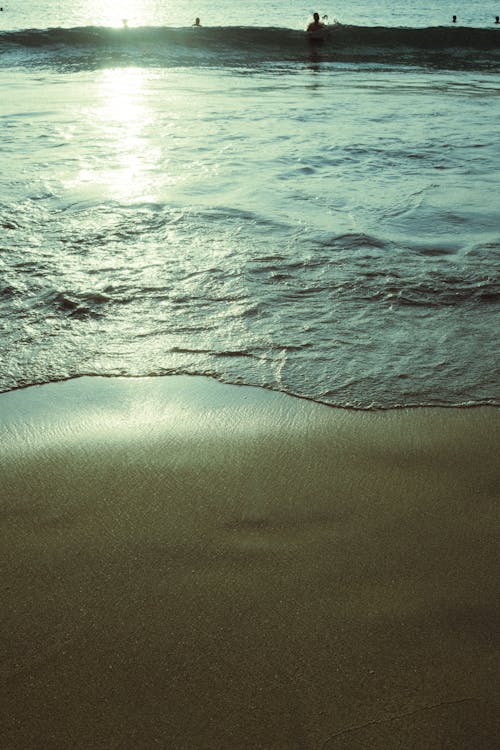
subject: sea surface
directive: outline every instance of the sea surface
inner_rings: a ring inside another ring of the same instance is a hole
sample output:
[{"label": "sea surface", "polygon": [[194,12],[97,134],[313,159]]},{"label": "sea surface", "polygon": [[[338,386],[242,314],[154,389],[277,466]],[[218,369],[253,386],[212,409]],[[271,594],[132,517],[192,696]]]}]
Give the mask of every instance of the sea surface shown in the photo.
[{"label": "sea surface", "polygon": [[[365,409],[418,405],[499,404],[500,116],[500,27],[494,23],[500,8],[489,2],[345,2],[319,7],[272,2],[179,2],[21,0],[4,2],[0,17],[0,391],[84,375],[160,376],[180,373],[209,375],[225,382],[264,386],[335,405]],[[304,30],[314,10],[329,18],[324,42],[311,45]],[[191,27],[197,15],[202,28]]]}]

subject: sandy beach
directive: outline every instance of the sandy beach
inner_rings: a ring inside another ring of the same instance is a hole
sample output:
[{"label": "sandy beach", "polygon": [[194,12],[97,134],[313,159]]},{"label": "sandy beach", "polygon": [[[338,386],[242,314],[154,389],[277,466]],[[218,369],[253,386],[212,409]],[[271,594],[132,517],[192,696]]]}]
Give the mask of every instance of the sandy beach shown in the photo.
[{"label": "sandy beach", "polygon": [[1,634],[1,746],[3,750],[69,748],[166,748],[177,750],[417,748],[492,749],[500,746],[499,582],[500,558],[498,445],[500,412],[492,408],[450,409],[426,408],[368,412],[341,410],[257,388],[224,385],[205,377],[83,378],[0,394]]}]

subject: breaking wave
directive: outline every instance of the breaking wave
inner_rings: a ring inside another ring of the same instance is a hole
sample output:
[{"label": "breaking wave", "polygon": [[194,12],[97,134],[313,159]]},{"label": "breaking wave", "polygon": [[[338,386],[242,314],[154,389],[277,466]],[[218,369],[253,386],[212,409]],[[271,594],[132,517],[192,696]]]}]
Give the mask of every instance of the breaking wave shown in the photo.
[{"label": "breaking wave", "polygon": [[32,67],[46,66],[67,69],[92,69],[101,67],[127,65],[161,67],[195,67],[206,66],[231,67],[300,62],[307,62],[312,54],[325,62],[339,63],[428,66],[440,69],[500,69],[500,34],[498,29],[435,27],[425,28],[363,27],[337,24],[327,28],[323,42],[312,47],[305,32],[283,28],[232,27],[175,28],[163,27],[114,28],[96,27],[33,29],[0,32],[0,65],[4,67],[14,65]]}]

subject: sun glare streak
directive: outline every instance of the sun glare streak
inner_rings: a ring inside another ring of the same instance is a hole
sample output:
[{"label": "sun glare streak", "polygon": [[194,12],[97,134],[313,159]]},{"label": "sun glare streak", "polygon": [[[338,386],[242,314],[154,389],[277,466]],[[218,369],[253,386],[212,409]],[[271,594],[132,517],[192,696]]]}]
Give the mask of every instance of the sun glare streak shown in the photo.
[{"label": "sun glare streak", "polygon": [[104,105],[102,110],[103,118],[122,123],[137,124],[138,116],[143,113],[144,105],[142,99],[144,84],[144,71],[138,68],[116,68],[103,70],[101,88]]},{"label": "sun glare streak", "polygon": [[[177,92],[158,87],[158,78],[150,70],[120,67],[101,71],[89,95],[92,103],[81,109],[82,120],[76,127],[85,130],[85,146],[79,150],[76,168],[73,164],[62,181],[66,193],[70,193],[74,200],[116,200],[128,203],[156,201],[191,176],[192,161],[179,167],[176,144],[184,142],[187,136],[182,128],[182,116],[177,110],[182,99]],[[163,96],[162,102],[171,101],[171,106],[166,114],[158,117],[157,101],[160,89]]]},{"label": "sun glare streak", "polygon": [[125,68],[103,70],[100,91],[100,100],[103,104],[95,113],[96,117],[95,124],[100,131],[99,138],[107,144],[108,151],[103,163],[93,167],[94,176],[112,197],[119,199],[137,200],[151,197],[152,183],[151,173],[154,168],[157,155],[149,134],[151,113],[147,104],[145,88],[145,73],[141,69]]},{"label": "sun glare streak", "polygon": [[111,0],[104,3],[102,0],[94,0],[92,11],[94,16],[99,18],[102,25],[110,27],[120,27],[126,25],[130,27],[143,25],[141,3],[136,0]]},{"label": "sun glare streak", "polygon": [[122,197],[143,196],[148,189],[148,168],[150,160],[150,144],[145,134],[149,115],[144,99],[144,72],[139,69],[119,68],[103,72],[102,93],[103,106],[100,113],[101,122],[106,139],[110,144],[113,157],[109,169],[103,173],[114,195]]}]

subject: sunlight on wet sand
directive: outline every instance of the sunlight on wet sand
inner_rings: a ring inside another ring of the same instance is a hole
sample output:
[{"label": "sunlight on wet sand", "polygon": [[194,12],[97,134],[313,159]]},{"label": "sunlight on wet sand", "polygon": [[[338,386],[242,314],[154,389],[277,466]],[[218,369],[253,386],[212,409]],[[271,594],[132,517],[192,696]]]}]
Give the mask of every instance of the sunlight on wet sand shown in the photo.
[{"label": "sunlight on wet sand", "polygon": [[500,741],[498,638],[499,604],[498,409],[419,409],[368,413],[335,409],[260,389],[224,385],[205,378],[175,377],[149,379],[85,378],[0,394],[2,555],[2,675],[4,687],[2,740],[4,747],[265,748],[491,748]]}]

